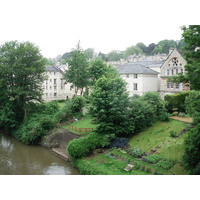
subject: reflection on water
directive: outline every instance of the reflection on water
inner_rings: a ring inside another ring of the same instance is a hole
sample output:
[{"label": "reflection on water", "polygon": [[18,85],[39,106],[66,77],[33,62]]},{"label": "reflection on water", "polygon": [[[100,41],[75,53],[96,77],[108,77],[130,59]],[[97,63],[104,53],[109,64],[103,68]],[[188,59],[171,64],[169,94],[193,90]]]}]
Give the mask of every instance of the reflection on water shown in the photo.
[{"label": "reflection on water", "polygon": [[10,136],[7,135],[0,132],[0,175],[75,175],[80,173],[67,162],[57,157],[48,150],[42,147],[38,146],[28,146]]}]

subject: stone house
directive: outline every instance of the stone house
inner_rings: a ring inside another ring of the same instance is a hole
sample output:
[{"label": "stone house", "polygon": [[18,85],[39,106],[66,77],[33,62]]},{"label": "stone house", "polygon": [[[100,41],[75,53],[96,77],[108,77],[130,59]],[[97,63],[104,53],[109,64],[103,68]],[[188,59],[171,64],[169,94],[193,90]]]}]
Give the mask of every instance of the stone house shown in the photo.
[{"label": "stone house", "polygon": [[186,65],[186,61],[177,49],[176,48],[174,49],[170,49],[169,55],[162,65],[160,69],[160,90],[159,90],[161,97],[163,97],[167,94],[172,94],[190,90],[190,88],[185,84],[181,83],[177,83],[169,82],[167,79],[168,77],[177,75],[179,72],[185,73],[185,69],[184,66]]}]

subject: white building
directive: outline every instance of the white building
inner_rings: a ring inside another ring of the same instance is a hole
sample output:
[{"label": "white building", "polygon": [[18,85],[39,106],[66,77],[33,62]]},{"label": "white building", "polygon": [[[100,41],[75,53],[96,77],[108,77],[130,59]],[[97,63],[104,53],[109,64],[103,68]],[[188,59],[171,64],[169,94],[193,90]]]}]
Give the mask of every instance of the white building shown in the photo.
[{"label": "white building", "polygon": [[127,83],[127,91],[129,92],[129,96],[132,96],[136,94],[141,96],[142,95],[147,92],[153,92],[158,91],[158,75],[159,73],[142,65],[138,63],[127,63],[122,65],[116,66],[116,67],[121,76]]},{"label": "white building", "polygon": [[43,100],[45,101],[60,100],[64,99],[71,98],[73,97],[74,93],[71,89],[70,91],[70,84],[64,84],[66,80],[62,80],[64,72],[58,67],[56,66],[47,66],[46,68],[46,72],[47,80],[44,81],[43,86],[43,91],[44,89],[43,96]]}]

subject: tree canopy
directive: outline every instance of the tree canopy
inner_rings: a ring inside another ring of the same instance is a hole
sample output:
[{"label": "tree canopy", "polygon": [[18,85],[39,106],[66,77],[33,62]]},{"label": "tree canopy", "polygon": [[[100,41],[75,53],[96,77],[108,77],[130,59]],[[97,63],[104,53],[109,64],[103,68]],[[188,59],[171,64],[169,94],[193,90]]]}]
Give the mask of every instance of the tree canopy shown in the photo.
[{"label": "tree canopy", "polygon": [[5,126],[9,124],[10,127],[15,126],[24,119],[28,108],[31,103],[36,101],[41,102],[43,90],[42,89],[42,83],[45,79],[44,75],[45,69],[45,61],[41,54],[37,46],[29,42],[24,42],[20,43],[16,41],[10,41],[12,42],[7,42],[0,47],[0,89],[1,93],[0,100],[1,118],[0,121],[3,121]]},{"label": "tree canopy", "polygon": [[88,82],[89,77],[88,70],[89,64],[87,60],[87,56],[85,54],[83,50],[80,46],[80,42],[79,41],[75,49],[73,49],[70,53],[70,57],[66,59],[69,66],[67,70],[65,71],[64,78],[65,79],[67,83],[71,83],[71,88],[75,88],[75,93],[77,94],[78,91],[81,90],[81,94],[83,93],[83,89],[88,86],[89,83]]}]

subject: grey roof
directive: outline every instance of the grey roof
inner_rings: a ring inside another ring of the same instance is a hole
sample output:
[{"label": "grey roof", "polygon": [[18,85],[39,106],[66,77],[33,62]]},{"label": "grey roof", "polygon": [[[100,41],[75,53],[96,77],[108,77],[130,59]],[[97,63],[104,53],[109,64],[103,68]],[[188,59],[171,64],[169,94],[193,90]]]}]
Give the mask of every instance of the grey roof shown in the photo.
[{"label": "grey roof", "polygon": [[161,67],[165,60],[153,60],[155,61],[149,60],[144,60],[137,62],[137,63],[142,65],[146,67]]},{"label": "grey roof", "polygon": [[116,68],[120,74],[156,74],[154,75],[158,74],[159,74],[159,73],[142,65],[138,63],[127,63],[123,65],[116,66]]},{"label": "grey roof", "polygon": [[51,72],[58,72],[63,73],[62,70],[55,66],[46,66],[46,71]]}]

